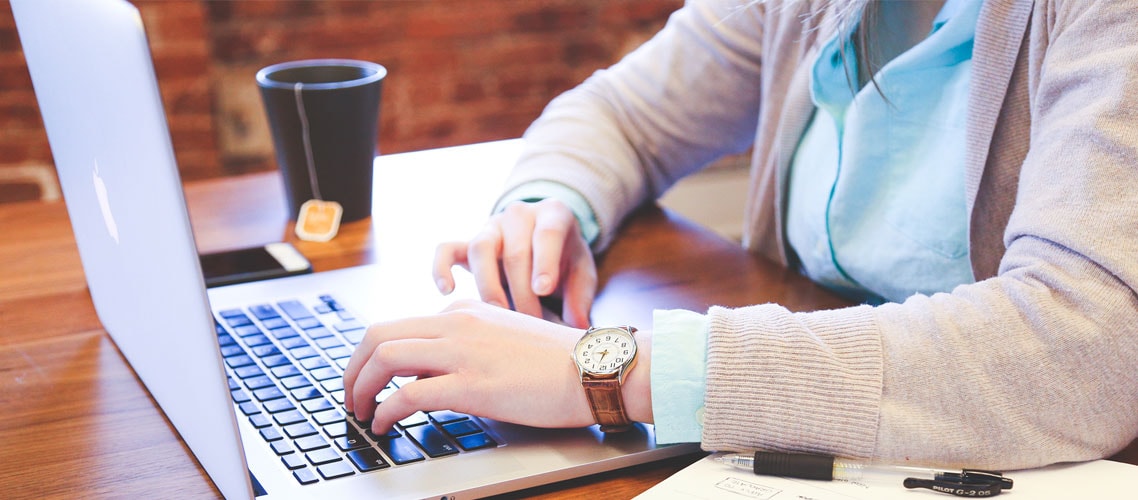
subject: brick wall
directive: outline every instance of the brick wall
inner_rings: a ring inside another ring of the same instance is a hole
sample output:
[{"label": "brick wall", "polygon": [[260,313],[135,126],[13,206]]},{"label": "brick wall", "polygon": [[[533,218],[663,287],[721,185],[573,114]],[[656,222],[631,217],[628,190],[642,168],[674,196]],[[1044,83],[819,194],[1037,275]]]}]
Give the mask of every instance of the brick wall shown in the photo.
[{"label": "brick wall", "polygon": [[[683,0],[354,0],[296,1],[135,0],[146,25],[178,161],[185,179],[199,179],[274,168],[271,142],[253,76],[264,65],[293,59],[327,57],[366,59],[385,65],[390,71],[383,90],[380,151],[390,153],[485,141],[519,136],[551,98],[616,60],[657,31]],[[50,166],[51,159],[8,4],[0,5],[0,202],[27,196],[2,173]]]}]

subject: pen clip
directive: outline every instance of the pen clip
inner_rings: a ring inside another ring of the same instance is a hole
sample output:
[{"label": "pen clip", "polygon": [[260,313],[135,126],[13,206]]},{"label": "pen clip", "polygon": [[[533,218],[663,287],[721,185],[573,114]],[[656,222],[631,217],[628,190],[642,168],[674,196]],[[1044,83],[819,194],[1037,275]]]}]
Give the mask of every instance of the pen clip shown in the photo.
[{"label": "pen clip", "polygon": [[1005,489],[1012,489],[1014,484],[1012,479],[1004,477],[1002,473],[990,471],[971,469],[965,469],[958,473],[937,473],[933,479],[906,478],[902,484],[908,489],[922,488],[963,497],[989,497],[998,495]]}]

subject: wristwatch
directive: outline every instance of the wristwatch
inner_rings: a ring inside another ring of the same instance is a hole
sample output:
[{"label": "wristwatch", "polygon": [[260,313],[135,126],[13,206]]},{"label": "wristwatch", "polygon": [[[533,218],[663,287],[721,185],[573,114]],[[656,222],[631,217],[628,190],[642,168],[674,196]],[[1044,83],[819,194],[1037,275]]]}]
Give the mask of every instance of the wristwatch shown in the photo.
[{"label": "wristwatch", "polygon": [[576,365],[594,418],[603,432],[620,432],[628,430],[633,425],[624,409],[621,386],[627,374],[634,368],[637,358],[637,347],[634,335],[636,329],[630,326],[618,327],[590,327],[578,342],[571,355]]}]

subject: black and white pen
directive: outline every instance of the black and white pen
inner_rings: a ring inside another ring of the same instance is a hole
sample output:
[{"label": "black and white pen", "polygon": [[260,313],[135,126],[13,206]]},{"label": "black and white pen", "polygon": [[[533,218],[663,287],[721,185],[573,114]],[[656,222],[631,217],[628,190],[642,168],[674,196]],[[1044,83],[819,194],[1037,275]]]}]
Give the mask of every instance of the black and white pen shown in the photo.
[{"label": "black and white pen", "polygon": [[870,477],[897,477],[906,488],[923,488],[964,497],[988,497],[997,495],[1003,490],[1012,488],[1014,482],[998,472],[970,469],[964,469],[958,472],[919,467],[882,464],[820,455],[770,452],[759,451],[752,454],[729,454],[715,457],[716,461],[735,468],[751,470],[754,474],[798,478],[802,479],[858,481]]}]

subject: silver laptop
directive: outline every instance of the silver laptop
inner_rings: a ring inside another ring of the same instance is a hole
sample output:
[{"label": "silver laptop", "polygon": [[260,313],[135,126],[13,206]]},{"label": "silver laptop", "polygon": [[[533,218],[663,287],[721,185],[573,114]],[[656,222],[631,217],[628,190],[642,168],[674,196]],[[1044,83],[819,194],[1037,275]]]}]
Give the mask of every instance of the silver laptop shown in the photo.
[{"label": "silver laptop", "polygon": [[528,428],[450,412],[425,412],[401,423],[392,435],[374,436],[343,412],[340,373],[367,322],[436,311],[446,301],[433,290],[426,273],[418,280],[399,270],[410,260],[429,262],[428,250],[390,247],[381,264],[211,289],[205,287],[142,22],[135,7],[123,0],[12,0],[12,8],[50,142],[91,295],[101,323],[222,493],[228,498],[351,498],[351,494],[385,498],[468,498],[506,492],[696,451],[696,446],[655,447],[652,426],[642,425],[620,436],[605,436],[595,429],[548,430]]}]

